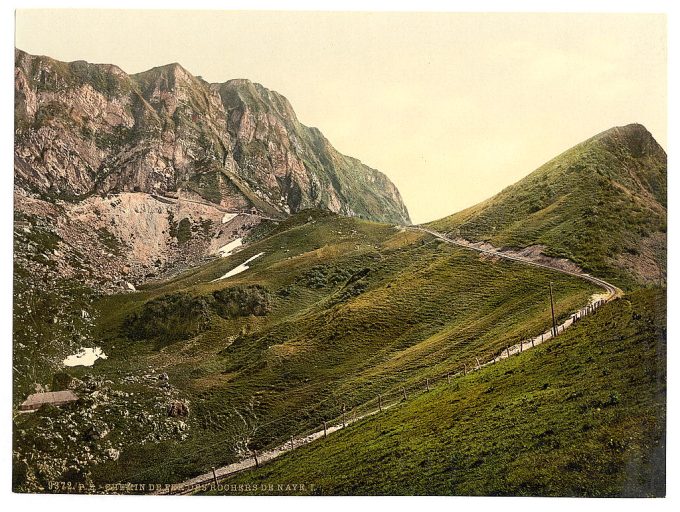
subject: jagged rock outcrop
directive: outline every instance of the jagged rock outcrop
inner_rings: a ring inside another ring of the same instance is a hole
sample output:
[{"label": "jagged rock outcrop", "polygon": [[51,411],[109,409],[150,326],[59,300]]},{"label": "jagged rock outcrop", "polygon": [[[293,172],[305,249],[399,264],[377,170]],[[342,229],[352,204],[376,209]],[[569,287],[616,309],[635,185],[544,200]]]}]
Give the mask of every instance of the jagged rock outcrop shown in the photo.
[{"label": "jagged rock outcrop", "polygon": [[288,101],[282,95],[246,80],[233,80],[220,84],[210,84],[175,63],[130,76],[114,65],[91,64],[81,61],[67,63],[15,51],[15,188],[41,198],[77,201],[90,196],[124,192],[142,192],[207,201],[228,209],[241,210],[253,208],[266,215],[281,216],[310,207],[324,208],[342,214],[401,224],[410,222],[407,211],[395,186],[382,173],[336,151],[319,130],[301,125]]}]

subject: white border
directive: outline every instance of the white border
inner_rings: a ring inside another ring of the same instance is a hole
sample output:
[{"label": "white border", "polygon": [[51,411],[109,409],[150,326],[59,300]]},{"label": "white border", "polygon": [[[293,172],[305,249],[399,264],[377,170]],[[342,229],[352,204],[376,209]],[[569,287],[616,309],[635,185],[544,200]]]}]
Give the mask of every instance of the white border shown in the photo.
[{"label": "white border", "polygon": [[159,508],[179,511],[198,505],[217,509],[240,508],[249,511],[261,508],[281,510],[339,510],[347,508],[377,506],[392,509],[466,509],[470,507],[507,511],[517,508],[527,511],[551,509],[557,511],[577,508],[620,511],[668,509],[678,501],[677,477],[678,443],[673,434],[677,433],[677,387],[674,375],[677,359],[675,323],[669,326],[669,386],[667,446],[667,498],[654,500],[615,500],[516,498],[403,498],[345,498],[324,499],[228,497],[212,498],[178,498],[22,495],[9,493],[11,478],[11,424],[8,416],[11,409],[11,363],[12,211],[13,109],[14,9],[21,8],[212,9],[257,10],[392,11],[521,12],[661,12],[668,13],[669,75],[668,100],[669,210],[670,228],[668,232],[669,262],[668,281],[670,285],[668,319],[678,318],[677,281],[674,261],[677,236],[673,200],[679,198],[676,174],[677,122],[678,104],[675,92],[680,90],[677,71],[680,66],[677,55],[680,26],[678,12],[672,0],[511,0],[444,1],[432,0],[393,0],[388,3],[377,0],[280,1],[268,0],[235,1],[219,0],[164,1],[140,0],[61,1],[10,0],[2,3],[0,14],[0,92],[2,99],[0,143],[0,160],[3,164],[0,206],[0,255],[3,272],[1,276],[0,331],[4,349],[2,386],[0,396],[6,416],[1,420],[0,469],[3,505],[9,510],[42,508],[49,511],[72,510],[120,511],[121,507],[136,509]]}]

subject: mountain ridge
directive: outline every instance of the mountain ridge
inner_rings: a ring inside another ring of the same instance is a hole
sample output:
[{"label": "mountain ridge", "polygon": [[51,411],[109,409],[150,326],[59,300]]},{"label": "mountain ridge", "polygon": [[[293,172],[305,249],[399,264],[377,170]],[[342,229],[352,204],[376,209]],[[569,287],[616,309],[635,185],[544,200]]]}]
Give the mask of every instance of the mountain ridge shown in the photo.
[{"label": "mountain ridge", "polygon": [[[180,198],[132,191],[90,196],[75,203],[15,193],[14,388],[16,405],[30,392],[68,381],[83,398],[72,410],[52,409],[15,417],[14,490],[41,491],[45,482],[75,479],[98,483],[139,481],[170,484],[271,447],[372,401],[379,404],[389,395],[405,399],[392,418],[381,413],[354,430],[376,450],[347,468],[341,457],[321,457],[346,473],[360,475],[339,492],[379,486],[385,492],[421,491],[445,472],[456,478],[435,489],[440,493],[621,493],[619,484],[590,477],[606,472],[614,479],[664,441],[647,425],[663,422],[662,384],[642,374],[663,356],[662,292],[631,293],[548,344],[442,386],[446,371],[476,367],[522,340],[548,330],[553,316],[562,323],[599,291],[582,278],[447,244],[422,231],[310,209],[277,220],[264,220],[263,210],[277,206],[250,188],[265,154],[273,169],[299,144],[301,154],[335,170],[345,161],[313,127],[297,130],[285,106],[251,83],[237,81],[224,89],[227,100],[176,68],[146,75],[129,105],[114,99],[130,82],[92,80],[104,93],[89,98],[112,96],[109,120],[140,138],[138,153],[121,154],[119,162],[183,162],[174,152],[174,136],[190,143],[189,150],[204,169],[192,183],[190,165],[177,167],[185,178]],[[615,270],[610,261],[592,258],[610,246],[614,258],[639,243],[665,226],[665,157],[635,126],[568,151],[490,201],[448,218],[447,232],[490,240],[502,246],[541,243],[544,251],[573,259],[597,275]],[[225,215],[222,192],[212,204],[204,196],[218,191],[204,175],[224,176],[234,188],[231,208],[247,208],[259,200],[260,214]],[[91,367],[63,368],[62,360],[88,344],[100,347],[108,357]],[[303,482],[322,465],[305,463],[304,455],[336,442],[333,438],[290,455]],[[518,472],[537,458],[542,456],[542,482]],[[337,437],[358,454],[367,443],[357,442],[352,427]],[[145,129],[166,139],[149,157]],[[216,257],[236,236],[245,242],[236,252]],[[497,445],[498,435],[510,419],[518,419],[518,426]],[[414,467],[425,468],[422,480],[401,486]],[[334,191],[344,187],[344,173],[328,172]],[[33,169],[17,154],[15,166],[30,179]],[[103,174],[97,186],[114,186],[119,175]],[[128,178],[138,172],[141,184],[154,176],[128,165]],[[188,103],[210,114],[194,121]],[[394,440],[414,444],[405,452],[394,452]],[[613,232],[598,245],[591,242],[607,227]],[[214,114],[226,102],[233,120]],[[278,131],[298,134],[293,138],[267,138]],[[66,112],[55,124],[81,119]],[[260,471],[275,471],[287,462],[283,459]],[[119,144],[109,131],[103,147]],[[639,492],[662,492],[646,483]],[[589,453],[573,451],[588,440]],[[559,488],[545,475],[553,468]],[[442,391],[429,388],[439,376]],[[70,434],[87,442],[73,443]],[[594,483],[584,489],[583,477]]]},{"label": "mountain ridge", "polygon": [[35,56],[17,49],[15,53],[15,154],[33,173],[17,171],[17,187],[38,195],[74,201],[89,195],[137,191],[163,194],[181,189],[221,206],[241,209],[253,207],[282,215],[308,208],[325,208],[340,214],[393,223],[410,224],[408,212],[397,189],[385,174],[337,151],[318,129],[301,124],[286,97],[246,79],[234,79],[221,83],[210,83],[193,75],[177,62],[129,75],[113,64],[90,64],[84,61],[63,62],[44,56]]},{"label": "mountain ridge", "polygon": [[434,229],[474,241],[482,241],[504,247],[521,247],[538,246],[548,255],[570,259],[587,271],[602,277],[610,277],[622,284],[665,283],[667,180],[666,153],[644,126],[634,123],[625,126],[610,128],[566,150],[531,173],[488,199],[447,217],[427,224]]}]

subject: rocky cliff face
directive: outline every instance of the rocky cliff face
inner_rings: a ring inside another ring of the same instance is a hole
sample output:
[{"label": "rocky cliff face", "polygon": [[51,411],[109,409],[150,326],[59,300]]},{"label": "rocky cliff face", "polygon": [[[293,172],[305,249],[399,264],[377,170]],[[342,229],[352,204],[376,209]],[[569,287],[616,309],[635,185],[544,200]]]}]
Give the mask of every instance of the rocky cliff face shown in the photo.
[{"label": "rocky cliff face", "polygon": [[170,195],[209,202],[224,208],[237,210],[252,209],[270,216],[281,216],[310,207],[324,208],[342,214],[395,223],[409,223],[408,213],[395,186],[381,173],[335,150],[318,130],[301,125],[288,101],[282,95],[246,80],[233,80],[220,84],[209,84],[175,63],[130,76],[115,66],[77,62],[67,63],[15,51],[15,187],[22,192],[44,199],[74,202],[88,197],[125,192],[142,192],[158,195]]}]

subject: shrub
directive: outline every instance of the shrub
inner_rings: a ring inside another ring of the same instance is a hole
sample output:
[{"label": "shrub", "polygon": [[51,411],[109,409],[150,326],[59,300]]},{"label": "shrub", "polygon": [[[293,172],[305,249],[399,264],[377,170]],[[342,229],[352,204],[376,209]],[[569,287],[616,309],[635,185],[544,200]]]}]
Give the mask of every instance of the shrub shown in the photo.
[{"label": "shrub", "polygon": [[271,311],[271,296],[267,289],[259,285],[242,287],[240,286],[227,288],[213,292],[214,304],[215,312],[222,317],[227,319],[251,315],[260,316],[264,316]]},{"label": "shrub", "polygon": [[124,332],[132,340],[153,339],[162,339],[169,342],[189,338],[204,330],[208,324],[210,316],[210,307],[208,301],[202,297],[193,297],[186,293],[173,293],[148,301],[142,306],[141,311],[133,313],[127,317],[124,323]]},{"label": "shrub", "polygon": [[185,243],[191,239],[191,223],[189,219],[185,217],[179,223],[177,228],[176,237],[179,243]]},{"label": "shrub", "polygon": [[162,296],[145,303],[140,310],[129,315],[124,321],[123,330],[128,338],[134,340],[156,340],[165,343],[188,339],[207,329],[210,323],[211,314],[216,314],[223,318],[228,319],[251,315],[263,316],[271,311],[271,296],[267,289],[259,285],[253,286],[238,286],[215,291],[212,295],[194,297],[186,293],[176,293]]},{"label": "shrub", "polygon": [[52,391],[60,391],[69,389],[70,386],[73,380],[71,376],[67,373],[63,372],[60,372],[53,375],[52,384]]}]

